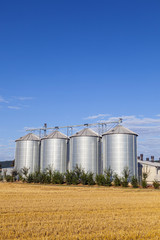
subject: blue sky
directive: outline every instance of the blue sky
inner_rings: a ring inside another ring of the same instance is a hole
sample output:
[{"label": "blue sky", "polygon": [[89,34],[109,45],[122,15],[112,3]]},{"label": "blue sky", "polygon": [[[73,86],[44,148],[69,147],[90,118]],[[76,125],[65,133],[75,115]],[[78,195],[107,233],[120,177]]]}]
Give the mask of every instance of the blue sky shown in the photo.
[{"label": "blue sky", "polygon": [[106,0],[48,1],[35,0],[13,1],[9,0],[0,2],[0,160],[14,159],[14,140],[24,135],[26,127],[41,127],[45,121],[49,127],[77,124],[109,120],[123,116],[123,125],[139,133],[138,152],[144,152],[146,157],[154,154],[157,158],[160,157],[160,99],[159,95],[160,83],[160,1],[136,0],[132,1]]}]

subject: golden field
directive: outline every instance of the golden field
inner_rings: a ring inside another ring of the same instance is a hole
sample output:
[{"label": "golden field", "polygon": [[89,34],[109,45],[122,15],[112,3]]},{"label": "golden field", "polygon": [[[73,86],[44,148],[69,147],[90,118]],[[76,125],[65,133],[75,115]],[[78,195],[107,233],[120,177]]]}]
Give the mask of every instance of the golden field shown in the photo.
[{"label": "golden field", "polygon": [[10,239],[116,239],[160,239],[160,191],[152,189],[135,189],[130,188],[126,189],[122,188],[92,187],[70,186],[64,186],[11,183],[0,183],[0,238],[5,240]]}]

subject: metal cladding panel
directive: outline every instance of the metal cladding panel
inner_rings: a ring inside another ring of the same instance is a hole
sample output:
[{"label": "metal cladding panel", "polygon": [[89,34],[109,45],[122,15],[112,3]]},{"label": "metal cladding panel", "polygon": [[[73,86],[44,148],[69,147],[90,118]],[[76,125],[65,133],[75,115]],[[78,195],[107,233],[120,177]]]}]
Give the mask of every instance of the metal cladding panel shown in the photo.
[{"label": "metal cladding panel", "polygon": [[122,173],[125,167],[128,167],[131,175],[137,176],[137,139],[136,135],[120,134],[114,134],[112,135],[104,135],[102,139],[103,145],[103,171],[106,169],[110,168],[120,176],[122,176]]},{"label": "metal cladding panel", "polygon": [[79,137],[72,137],[70,140],[70,145],[69,170],[73,170],[76,165],[77,165],[82,168],[85,172],[91,172],[95,174],[101,173],[100,172],[100,167],[101,169],[100,162],[100,138],[98,137],[92,137],[83,136]]},{"label": "metal cladding panel", "polygon": [[35,171],[39,170],[40,158],[40,141],[17,141],[16,144],[15,161],[15,167],[17,170],[21,170],[24,167],[29,168],[29,173],[35,172]]},{"label": "metal cladding panel", "polygon": [[66,139],[43,139],[41,142],[41,155],[40,166],[40,170],[43,171],[47,168],[50,167],[54,170],[59,171],[62,173],[66,172],[67,162],[67,144],[68,140]]}]

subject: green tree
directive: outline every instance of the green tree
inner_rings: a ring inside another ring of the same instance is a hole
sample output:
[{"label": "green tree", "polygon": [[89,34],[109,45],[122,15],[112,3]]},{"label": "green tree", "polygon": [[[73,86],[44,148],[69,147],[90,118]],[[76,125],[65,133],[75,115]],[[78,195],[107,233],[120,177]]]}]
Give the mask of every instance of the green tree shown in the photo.
[{"label": "green tree", "polygon": [[114,186],[121,186],[121,179],[116,172],[115,174],[114,172],[113,178]]},{"label": "green tree", "polygon": [[104,171],[105,176],[106,180],[106,186],[111,186],[112,184],[112,178],[113,172],[111,168],[109,167],[108,169]]},{"label": "green tree", "polygon": [[128,187],[130,172],[130,171],[128,167],[125,167],[122,173],[123,175],[121,182],[122,186],[124,187]]}]

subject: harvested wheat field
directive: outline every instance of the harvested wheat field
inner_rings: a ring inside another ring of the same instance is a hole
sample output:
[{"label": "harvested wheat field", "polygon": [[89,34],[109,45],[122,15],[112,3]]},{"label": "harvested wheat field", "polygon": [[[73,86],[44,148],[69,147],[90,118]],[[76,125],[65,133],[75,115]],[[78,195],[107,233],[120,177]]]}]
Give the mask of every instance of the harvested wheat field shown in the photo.
[{"label": "harvested wheat field", "polygon": [[0,239],[86,239],[153,239],[160,239],[160,191],[151,189],[131,189],[99,187],[60,186],[48,185],[22,184],[14,183],[0,183]]}]

